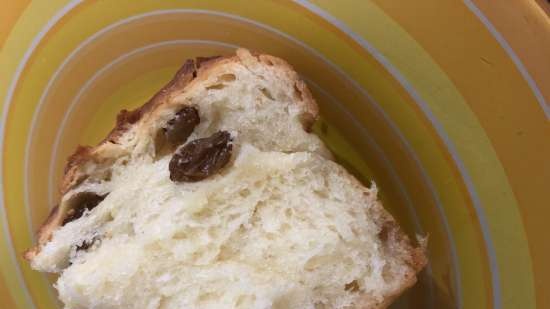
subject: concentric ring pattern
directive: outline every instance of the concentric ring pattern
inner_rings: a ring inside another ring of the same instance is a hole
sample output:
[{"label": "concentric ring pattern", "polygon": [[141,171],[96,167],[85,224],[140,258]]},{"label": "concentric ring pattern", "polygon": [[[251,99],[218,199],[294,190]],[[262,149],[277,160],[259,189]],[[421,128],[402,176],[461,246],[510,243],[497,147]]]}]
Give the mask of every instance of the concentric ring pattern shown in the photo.
[{"label": "concentric ring pattern", "polygon": [[65,0],[37,1],[14,0],[2,8],[0,15],[0,77],[1,119],[0,308],[59,308],[51,283],[54,278],[32,271],[20,254],[33,243],[34,233],[58,197],[57,187],[65,159],[77,144],[96,144],[112,126],[117,110],[140,105],[168,80],[185,58],[231,53],[238,45],[283,57],[293,64],[310,86],[321,107],[322,117],[315,128],[345,166],[365,183],[374,180],[381,189],[382,199],[410,235],[429,235],[429,265],[416,286],[399,299],[394,308],[550,308],[550,295],[545,291],[550,284],[550,248],[545,225],[550,212],[550,21],[544,1],[421,0],[417,1],[381,0],[359,1],[199,1],[147,0],[69,1]]}]

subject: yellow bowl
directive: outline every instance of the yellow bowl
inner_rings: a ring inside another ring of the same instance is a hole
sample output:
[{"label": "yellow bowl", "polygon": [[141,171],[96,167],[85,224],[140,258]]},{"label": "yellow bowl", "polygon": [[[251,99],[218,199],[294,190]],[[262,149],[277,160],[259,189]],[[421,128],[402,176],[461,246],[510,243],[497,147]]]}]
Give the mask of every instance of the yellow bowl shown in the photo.
[{"label": "yellow bowl", "polygon": [[439,0],[305,1],[173,1],[167,0],[69,1],[65,0],[37,1],[14,0],[0,11],[0,95],[2,99],[2,202],[0,227],[0,302],[3,308],[59,308],[50,277],[31,270],[20,254],[34,242],[34,233],[58,197],[57,187],[66,157],[79,144],[96,144],[113,125],[116,111],[141,105],[168,80],[186,58],[231,53],[237,45],[279,56],[293,64],[310,86],[321,107],[322,117],[315,128],[345,166],[364,182],[377,181],[384,202],[410,234],[429,235],[429,264],[418,284],[399,299],[393,308],[550,308],[550,248],[545,223],[550,213],[550,104],[550,26],[546,4],[526,1]]}]

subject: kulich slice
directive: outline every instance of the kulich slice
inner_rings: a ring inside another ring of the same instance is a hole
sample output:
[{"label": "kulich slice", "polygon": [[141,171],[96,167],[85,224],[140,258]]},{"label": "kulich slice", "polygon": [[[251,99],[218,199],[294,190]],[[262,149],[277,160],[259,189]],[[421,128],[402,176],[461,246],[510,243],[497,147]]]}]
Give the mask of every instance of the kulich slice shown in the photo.
[{"label": "kulich slice", "polygon": [[418,273],[427,264],[423,249],[414,246],[377,199],[376,186],[366,187],[333,161],[330,152],[310,129],[318,114],[318,108],[306,85],[286,62],[275,57],[239,49],[234,56],[189,59],[169,83],[138,110],[120,112],[115,129],[96,147],[79,147],[69,159],[61,186],[62,198],[38,232],[38,244],[24,254],[35,270],[60,273],[56,285],[61,300],[67,309],[92,308],[271,308],[276,309],[385,308],[406,289],[414,284]]}]

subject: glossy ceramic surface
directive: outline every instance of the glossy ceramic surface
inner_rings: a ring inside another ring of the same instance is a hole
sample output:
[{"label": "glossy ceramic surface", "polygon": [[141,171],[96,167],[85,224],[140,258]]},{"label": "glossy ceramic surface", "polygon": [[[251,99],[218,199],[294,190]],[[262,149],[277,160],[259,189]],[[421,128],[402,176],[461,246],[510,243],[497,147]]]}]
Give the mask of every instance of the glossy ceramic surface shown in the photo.
[{"label": "glossy ceramic surface", "polygon": [[186,58],[231,53],[237,45],[287,58],[308,83],[320,105],[323,118],[314,127],[342,162],[364,182],[377,181],[384,202],[410,235],[429,235],[429,265],[418,283],[391,308],[550,308],[550,246],[546,230],[550,209],[550,23],[543,1],[422,0],[324,1],[177,1],[166,0],[52,1],[11,1],[0,11],[0,60],[1,136],[0,308],[59,308],[50,277],[30,270],[21,253],[34,242],[34,233],[58,198],[57,188],[66,158],[78,144],[96,144],[111,128],[119,109],[137,107],[165,83]]}]

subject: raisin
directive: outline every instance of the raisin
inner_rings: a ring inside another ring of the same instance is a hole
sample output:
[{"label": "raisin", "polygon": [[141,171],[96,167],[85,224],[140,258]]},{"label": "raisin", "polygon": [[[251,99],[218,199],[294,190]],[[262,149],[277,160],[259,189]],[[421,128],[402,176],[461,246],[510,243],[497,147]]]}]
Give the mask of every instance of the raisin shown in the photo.
[{"label": "raisin", "polygon": [[196,108],[190,106],[186,106],[180,110],[175,114],[175,117],[167,122],[167,126],[163,130],[167,141],[173,146],[178,146],[186,142],[187,139],[191,134],[196,126],[199,124],[200,120],[198,112]]},{"label": "raisin", "polygon": [[92,239],[84,240],[81,244],[76,246],[76,251],[86,250],[90,248],[93,244],[100,241],[100,239],[98,236],[94,236]]},{"label": "raisin", "polygon": [[358,282],[355,280],[353,280],[353,281],[347,284],[345,284],[345,290],[351,292],[358,292],[360,289]]},{"label": "raisin", "polygon": [[175,182],[195,182],[206,178],[216,173],[228,163],[231,157],[232,145],[230,144],[231,138],[230,134],[225,131],[220,131],[208,137],[194,140],[185,145],[176,152],[169,163],[170,179]]},{"label": "raisin", "polygon": [[91,210],[97,206],[106,196],[106,195],[101,196],[97,194],[90,192],[83,192],[75,196],[71,202],[74,207],[68,210],[65,217],[62,225],[64,225],[79,218],[83,215],[86,210]]}]

